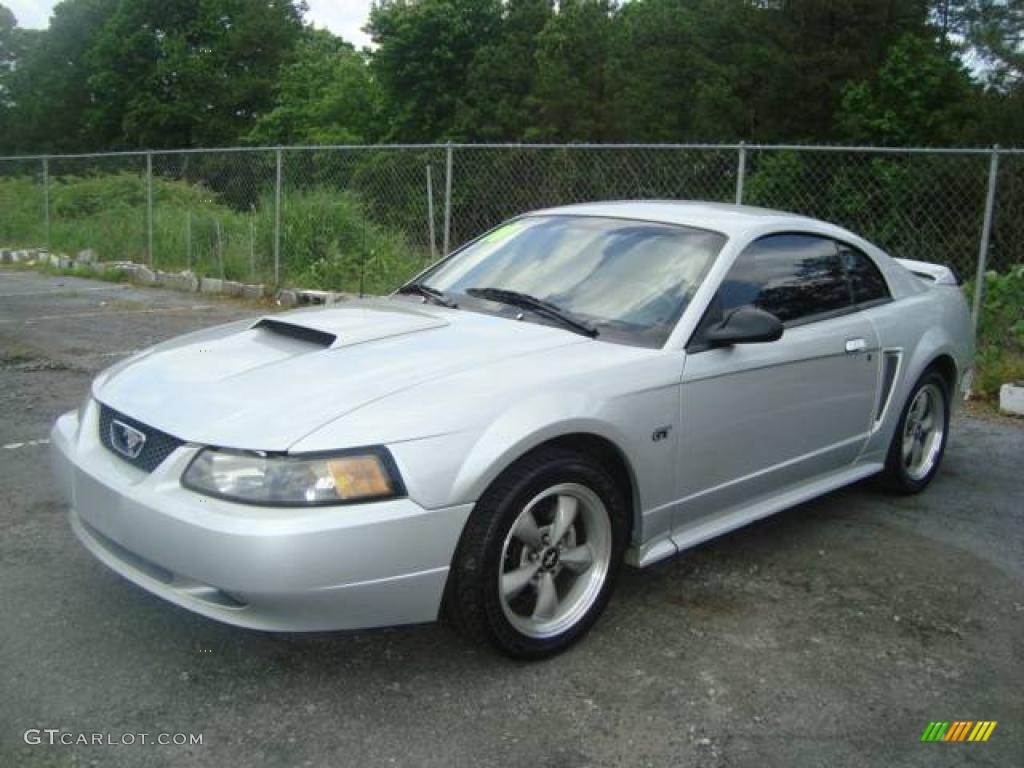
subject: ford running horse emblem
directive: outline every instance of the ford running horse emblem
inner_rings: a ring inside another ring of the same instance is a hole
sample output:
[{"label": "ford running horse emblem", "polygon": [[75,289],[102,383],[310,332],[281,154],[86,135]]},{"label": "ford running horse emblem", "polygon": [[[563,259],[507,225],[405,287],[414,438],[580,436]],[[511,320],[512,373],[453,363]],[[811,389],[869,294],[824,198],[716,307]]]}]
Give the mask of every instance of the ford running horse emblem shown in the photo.
[{"label": "ford running horse emblem", "polygon": [[128,458],[133,459],[137,458],[143,449],[147,438],[143,432],[119,420],[112,420],[110,427],[110,435],[112,446],[120,453]]}]

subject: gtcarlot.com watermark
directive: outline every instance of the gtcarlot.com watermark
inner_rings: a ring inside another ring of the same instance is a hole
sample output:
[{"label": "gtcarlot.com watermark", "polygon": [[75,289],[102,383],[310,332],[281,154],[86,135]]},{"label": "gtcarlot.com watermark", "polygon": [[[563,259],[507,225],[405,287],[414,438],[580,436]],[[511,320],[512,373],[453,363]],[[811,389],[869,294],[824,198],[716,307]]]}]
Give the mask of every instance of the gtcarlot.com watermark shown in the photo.
[{"label": "gtcarlot.com watermark", "polygon": [[25,731],[23,735],[24,742],[29,745],[101,746],[163,745],[176,746],[203,745],[203,734],[187,733],[168,733],[128,732],[116,734],[108,732],[74,732],[50,728],[32,728]]}]

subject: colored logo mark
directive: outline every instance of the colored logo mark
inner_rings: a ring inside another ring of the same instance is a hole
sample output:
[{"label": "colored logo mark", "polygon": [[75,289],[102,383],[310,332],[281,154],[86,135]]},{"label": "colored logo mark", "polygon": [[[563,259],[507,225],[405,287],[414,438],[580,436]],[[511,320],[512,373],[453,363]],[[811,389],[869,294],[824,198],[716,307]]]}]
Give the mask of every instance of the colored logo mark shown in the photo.
[{"label": "colored logo mark", "polygon": [[998,721],[934,721],[929,723],[921,737],[921,742],[961,742],[966,741],[977,742],[988,741]]}]

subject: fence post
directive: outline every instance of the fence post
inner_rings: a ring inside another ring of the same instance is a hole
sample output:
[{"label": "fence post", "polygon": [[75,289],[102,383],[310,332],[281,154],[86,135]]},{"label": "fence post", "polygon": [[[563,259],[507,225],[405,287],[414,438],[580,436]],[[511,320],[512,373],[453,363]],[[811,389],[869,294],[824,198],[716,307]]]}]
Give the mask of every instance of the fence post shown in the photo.
[{"label": "fence post", "polygon": [[977,271],[975,281],[972,311],[972,330],[976,336],[983,297],[987,258],[991,234],[996,193],[999,159],[999,150],[998,145],[994,145],[991,152],[988,183],[985,204],[982,231],[979,247]]},{"label": "fence post", "polygon": [[443,236],[443,257],[448,255],[450,247],[451,217],[451,201],[452,187],[453,165],[453,147],[450,141],[446,144],[446,169],[445,192],[445,216]]},{"label": "fence post", "polygon": [[49,175],[48,158],[43,156],[42,163],[44,206],[45,242],[47,253],[51,252],[51,232],[50,211],[49,188]]},{"label": "fence post", "polygon": [[153,241],[153,187],[152,164],[152,151],[147,151],[146,155],[147,201],[147,258],[151,268],[154,264]]},{"label": "fence post", "polygon": [[735,197],[735,203],[738,205],[742,204],[743,200],[746,169],[746,149],[745,142],[741,141],[738,150],[738,158],[737,175]]},{"label": "fence post", "polygon": [[215,221],[215,227],[217,242],[218,263],[219,267],[220,277],[223,281],[225,274],[223,252],[223,246],[222,229],[220,220],[218,217]]},{"label": "fence post", "polygon": [[273,247],[274,265],[274,281],[275,287],[280,286],[280,250],[281,228],[281,202],[282,180],[282,151],[279,146],[276,151],[275,207],[274,212],[274,243]]},{"label": "fence post", "polygon": [[429,236],[430,258],[432,262],[436,259],[436,244],[434,214],[434,205],[432,185],[432,173],[431,166],[428,162],[426,169],[427,198],[428,214],[428,230]]},{"label": "fence post", "polygon": [[253,204],[250,209],[249,226],[249,274],[250,280],[255,280],[255,208]]}]

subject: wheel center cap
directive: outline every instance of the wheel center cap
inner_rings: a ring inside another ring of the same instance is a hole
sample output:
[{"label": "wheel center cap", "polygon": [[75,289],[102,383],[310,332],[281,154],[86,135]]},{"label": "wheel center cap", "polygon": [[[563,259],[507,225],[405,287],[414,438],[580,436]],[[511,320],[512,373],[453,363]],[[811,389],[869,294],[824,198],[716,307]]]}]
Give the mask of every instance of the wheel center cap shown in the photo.
[{"label": "wheel center cap", "polygon": [[549,570],[555,567],[559,561],[559,551],[555,548],[550,548],[543,553],[541,560],[541,564],[544,569]]}]

